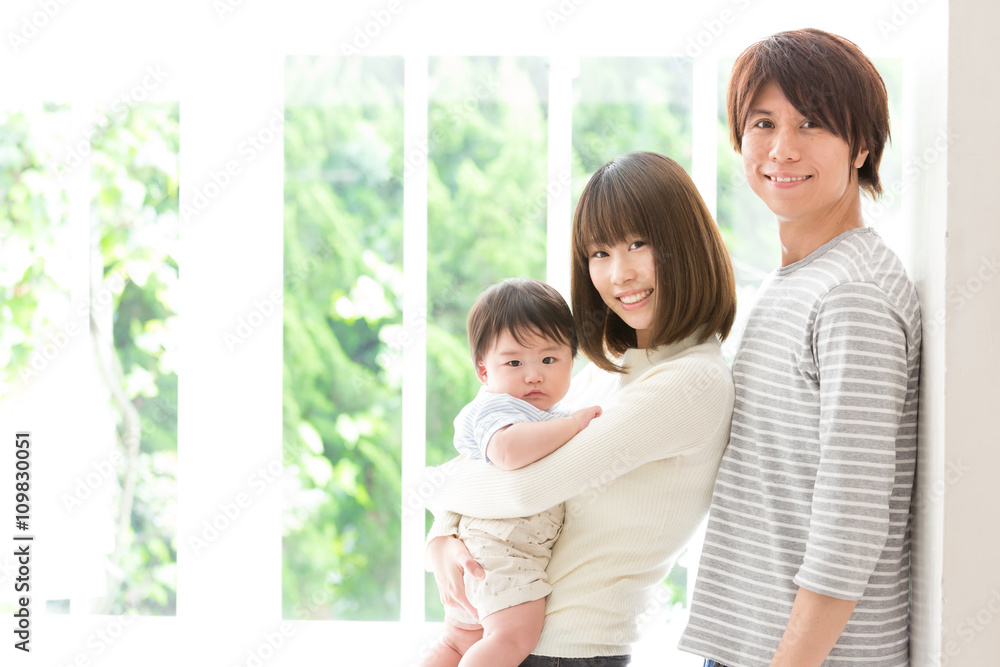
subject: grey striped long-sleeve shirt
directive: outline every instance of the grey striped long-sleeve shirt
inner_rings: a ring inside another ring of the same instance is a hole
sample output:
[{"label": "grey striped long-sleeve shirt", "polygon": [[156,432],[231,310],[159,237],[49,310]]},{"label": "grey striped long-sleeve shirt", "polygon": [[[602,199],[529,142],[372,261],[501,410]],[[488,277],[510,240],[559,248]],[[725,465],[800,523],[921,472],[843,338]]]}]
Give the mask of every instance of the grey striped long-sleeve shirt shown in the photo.
[{"label": "grey striped long-sleeve shirt", "polygon": [[917,398],[921,333],[917,295],[901,264],[873,229],[861,228],[845,232],[800,261],[777,270],[762,289],[745,328],[733,367],[736,396],[730,441],[718,474],[688,625],[679,647],[733,667],[766,667],[781,640],[799,586],[828,596],[859,601],[849,622],[824,665],[905,666],[908,661],[910,503],[916,457]]}]

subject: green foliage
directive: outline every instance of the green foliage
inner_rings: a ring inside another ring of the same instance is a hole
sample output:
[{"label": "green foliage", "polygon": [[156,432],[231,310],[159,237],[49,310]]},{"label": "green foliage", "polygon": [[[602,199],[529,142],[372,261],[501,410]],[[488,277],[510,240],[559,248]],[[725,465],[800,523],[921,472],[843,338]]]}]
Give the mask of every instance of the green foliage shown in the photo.
[{"label": "green foliage", "polygon": [[[426,456],[429,465],[440,464],[455,456],[453,420],[464,405],[473,398],[479,385],[471,361],[465,326],[468,312],[481,290],[505,278],[519,276],[545,280],[546,251],[547,111],[546,98],[547,74],[544,58],[431,58],[430,73],[431,87],[428,133],[431,138],[428,160],[428,280]],[[425,609],[428,620],[440,620],[444,613],[432,579],[425,589]]]},{"label": "green foliage", "polygon": [[[139,414],[142,434],[137,461],[137,482],[126,549],[120,566],[127,577],[108,610],[115,615],[128,612],[170,615],[176,613],[177,382],[176,365],[178,334],[176,309],[178,268],[174,255],[177,242],[179,123],[178,105],[145,103],[110,116],[108,125],[94,135],[91,174],[95,193],[91,202],[92,224],[99,239],[100,255],[91,261],[102,261],[104,284],[113,291],[113,341],[124,376],[126,395]],[[121,291],[115,290],[112,276],[127,276]],[[120,432],[124,435],[124,418],[112,404]]]},{"label": "green foliage", "polygon": [[72,118],[68,106],[44,105],[38,108],[14,112],[0,111],[0,219],[0,239],[3,251],[0,267],[0,396],[10,393],[19,379],[27,379],[44,368],[44,358],[34,352],[44,343],[36,333],[54,330],[67,314],[70,285],[64,267],[70,266],[70,249],[66,242],[68,203],[65,190],[60,182],[55,145],[66,143]]},{"label": "green foliage", "polygon": [[[137,412],[142,431],[135,467],[137,481],[129,520],[121,539],[120,561],[108,563],[108,573],[120,573],[124,580],[98,610],[105,613],[175,614],[176,605],[176,437],[177,433],[176,314],[177,265],[175,261],[179,134],[177,104],[140,104],[106,119],[96,118],[87,144],[71,134],[71,110],[67,105],[49,105],[0,116],[0,231],[6,256],[0,275],[0,385],[3,394],[27,385],[46,368],[41,351],[50,336],[62,335],[71,319],[69,309],[71,254],[87,253],[88,248],[73,247],[68,225],[68,202],[63,180],[70,169],[82,169],[80,154],[90,155],[92,237],[98,241],[88,257],[97,292],[87,300],[98,321],[110,323],[111,341],[123,374],[118,388]],[[124,439],[124,415],[118,405],[110,401],[107,407]],[[125,482],[124,460],[117,469],[120,488]],[[76,335],[91,335],[85,318]],[[110,385],[94,389],[110,394]],[[126,502],[119,488],[118,503]]]},{"label": "green foliage", "polygon": [[398,58],[332,59],[290,58],[286,66],[285,183],[284,253],[285,261],[284,332],[284,463],[294,474],[284,513],[283,548],[283,605],[285,617],[357,620],[392,620],[399,616],[401,471],[401,384],[398,365],[402,323],[402,60]]}]

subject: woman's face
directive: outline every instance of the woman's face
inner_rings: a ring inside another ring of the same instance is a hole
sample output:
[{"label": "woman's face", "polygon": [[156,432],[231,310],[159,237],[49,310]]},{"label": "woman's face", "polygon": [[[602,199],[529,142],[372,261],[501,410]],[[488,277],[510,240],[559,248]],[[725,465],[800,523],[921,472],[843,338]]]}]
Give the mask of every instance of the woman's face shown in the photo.
[{"label": "woman's face", "polygon": [[655,318],[655,307],[656,269],[653,249],[643,239],[633,239],[608,246],[593,246],[588,249],[589,255],[588,261],[591,280],[605,304],[629,326],[636,330],[638,348],[648,348],[650,334]]},{"label": "woman's face", "polygon": [[752,189],[776,216],[780,222],[823,222],[829,214],[854,201],[859,195],[856,171],[864,162],[869,151],[862,149],[852,165],[848,143],[800,113],[789,101],[776,83],[772,82],[762,87],[751,107],[743,137],[742,152],[746,178]]}]

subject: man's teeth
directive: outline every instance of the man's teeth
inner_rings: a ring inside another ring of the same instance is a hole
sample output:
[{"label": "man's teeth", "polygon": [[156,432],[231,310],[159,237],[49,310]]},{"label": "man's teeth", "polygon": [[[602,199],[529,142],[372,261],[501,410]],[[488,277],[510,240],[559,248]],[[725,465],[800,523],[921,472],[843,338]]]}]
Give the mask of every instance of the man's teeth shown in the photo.
[{"label": "man's teeth", "polygon": [[653,290],[649,289],[644,292],[628,296],[623,296],[618,298],[624,303],[627,304],[633,304],[638,302],[644,299],[651,294]]},{"label": "man's teeth", "polygon": [[800,177],[770,177],[773,181],[782,183],[802,181],[807,179],[809,176],[802,176]]}]

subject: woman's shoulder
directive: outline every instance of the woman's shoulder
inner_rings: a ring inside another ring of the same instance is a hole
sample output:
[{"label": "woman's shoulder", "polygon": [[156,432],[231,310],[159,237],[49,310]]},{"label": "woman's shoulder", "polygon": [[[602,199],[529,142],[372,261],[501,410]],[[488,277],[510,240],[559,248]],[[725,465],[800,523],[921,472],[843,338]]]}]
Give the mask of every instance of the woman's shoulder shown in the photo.
[{"label": "woman's shoulder", "polygon": [[648,351],[645,355],[649,363],[648,368],[643,368],[641,364],[636,368],[644,373],[661,372],[666,369],[682,367],[700,366],[721,367],[728,369],[728,365],[723,354],[721,344],[717,337],[713,336],[700,343],[692,338],[685,340],[678,344],[665,346]]},{"label": "woman's shoulder", "polygon": [[732,372],[722,352],[720,343],[717,338],[712,337],[703,342],[691,344],[671,354],[664,354],[659,350],[655,351],[649,368],[645,369],[635,381],[644,383],[661,384],[668,388],[676,388],[679,383],[687,387],[696,386],[700,391],[713,386],[724,392],[732,391],[733,383]]}]

